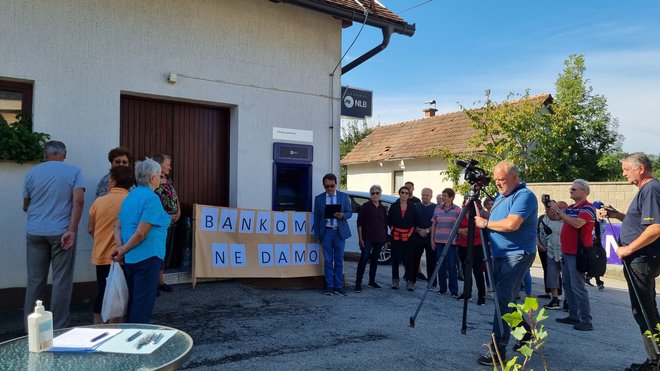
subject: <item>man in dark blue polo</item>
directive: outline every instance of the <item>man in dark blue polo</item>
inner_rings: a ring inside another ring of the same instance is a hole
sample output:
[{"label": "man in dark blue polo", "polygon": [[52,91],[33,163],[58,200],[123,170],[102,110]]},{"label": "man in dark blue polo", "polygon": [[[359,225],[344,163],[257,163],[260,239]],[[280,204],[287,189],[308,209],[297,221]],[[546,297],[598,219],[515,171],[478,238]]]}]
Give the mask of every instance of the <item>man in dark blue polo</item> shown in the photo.
[{"label": "man in dark blue polo", "polygon": [[[314,209],[314,229],[317,240],[322,245],[324,261],[324,273],[326,285],[325,294],[330,296],[334,294],[342,296],[346,296],[346,292],[343,287],[343,260],[345,241],[351,234],[347,221],[352,215],[351,205],[347,194],[337,191],[337,179],[334,174],[330,173],[324,176],[322,180],[325,192],[320,194],[315,197]],[[332,208],[337,206],[338,210],[330,215],[326,215],[326,206]]]},{"label": "man in dark blue polo", "polygon": [[376,288],[382,288],[375,280],[378,263],[378,258],[383,246],[387,240],[387,211],[380,201],[382,189],[379,185],[373,185],[370,189],[370,201],[364,203],[359,209],[357,223],[357,229],[359,240],[359,244],[361,251],[361,257],[357,268],[355,290],[357,292],[362,292],[362,281],[367,262],[370,262],[369,273],[369,287]]}]

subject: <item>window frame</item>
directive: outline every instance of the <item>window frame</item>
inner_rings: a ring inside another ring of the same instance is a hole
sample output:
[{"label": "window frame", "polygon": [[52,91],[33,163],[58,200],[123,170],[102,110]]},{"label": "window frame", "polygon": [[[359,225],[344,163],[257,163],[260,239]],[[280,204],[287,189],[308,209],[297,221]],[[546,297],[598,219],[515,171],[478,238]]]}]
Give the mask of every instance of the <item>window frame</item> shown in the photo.
[{"label": "window frame", "polygon": [[9,80],[5,80],[0,77],[0,90],[20,93],[22,98],[21,103],[21,115],[31,117],[32,113],[33,95],[33,85],[29,83]]}]

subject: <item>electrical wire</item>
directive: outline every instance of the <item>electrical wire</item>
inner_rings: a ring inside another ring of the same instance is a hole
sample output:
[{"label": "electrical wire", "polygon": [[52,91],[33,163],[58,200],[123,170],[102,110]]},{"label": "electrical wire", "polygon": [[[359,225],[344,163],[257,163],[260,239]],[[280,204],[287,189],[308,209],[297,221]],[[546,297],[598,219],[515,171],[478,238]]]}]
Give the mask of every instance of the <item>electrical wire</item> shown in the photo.
[{"label": "electrical wire", "polygon": [[401,11],[397,11],[396,14],[400,14],[399,15],[405,12],[421,6],[431,2],[433,0],[425,0],[427,1],[423,1],[423,2],[408,8]]},{"label": "electrical wire", "polygon": [[338,63],[335,67],[331,73],[333,76],[337,69],[341,64],[341,63],[353,46],[357,40],[365,26],[368,18],[368,12],[367,8],[362,5],[358,0],[353,0],[363,9],[364,15],[364,20],[359,30],[354,39],[340,59]]}]

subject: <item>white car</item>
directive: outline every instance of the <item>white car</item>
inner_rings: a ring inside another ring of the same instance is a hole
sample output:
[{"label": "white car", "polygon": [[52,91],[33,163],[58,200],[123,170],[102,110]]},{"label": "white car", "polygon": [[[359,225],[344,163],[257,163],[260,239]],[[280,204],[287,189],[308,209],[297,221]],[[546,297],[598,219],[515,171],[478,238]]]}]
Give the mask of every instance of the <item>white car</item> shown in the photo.
[{"label": "white car", "polygon": [[[349,191],[342,191],[349,195],[353,214],[351,218],[347,220],[352,236],[345,241],[345,253],[351,253],[360,255],[359,240],[357,230],[357,222],[358,212],[361,205],[369,201],[371,197],[369,192]],[[387,209],[389,209],[390,205],[396,201],[398,197],[390,195],[382,194],[380,199],[383,205]],[[389,249],[382,249],[379,259],[379,263],[384,264],[389,264],[391,256]]]}]

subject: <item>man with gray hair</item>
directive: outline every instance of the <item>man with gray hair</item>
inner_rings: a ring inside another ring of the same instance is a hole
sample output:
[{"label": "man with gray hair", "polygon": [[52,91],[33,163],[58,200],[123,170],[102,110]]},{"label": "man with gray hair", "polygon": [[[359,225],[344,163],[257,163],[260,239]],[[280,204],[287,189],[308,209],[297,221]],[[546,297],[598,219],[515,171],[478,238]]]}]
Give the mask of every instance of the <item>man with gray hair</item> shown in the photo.
[{"label": "man with gray hair", "polygon": [[562,258],[562,280],[565,298],[569,306],[569,315],[564,318],[556,318],[557,323],[572,324],[575,330],[584,331],[593,331],[591,312],[588,292],[585,287],[585,281],[584,272],[578,272],[577,263],[578,244],[587,249],[593,248],[593,235],[597,213],[591,203],[587,200],[590,190],[588,182],[582,179],[576,179],[569,190],[571,199],[576,203],[562,210],[556,202],[551,202],[549,212],[555,214],[564,222],[560,235]]},{"label": "man with gray hair", "polygon": [[387,211],[380,201],[382,193],[382,188],[378,185],[373,185],[370,189],[370,201],[364,203],[360,208],[358,212],[357,225],[357,229],[359,241],[359,246],[361,250],[361,257],[357,269],[355,289],[358,293],[362,291],[362,282],[367,262],[370,262],[369,273],[369,279],[368,286],[374,288],[382,288],[376,281],[376,273],[378,265],[378,258],[383,247],[387,240]]},{"label": "man with gray hair", "polygon": [[24,310],[25,318],[31,313],[36,300],[45,300],[49,267],[52,263],[52,288],[50,308],[53,314],[53,325],[55,329],[67,327],[69,322],[69,308],[72,290],[76,239],[84,202],[84,181],[80,168],[62,162],[66,157],[66,147],[61,141],[48,141],[45,146],[45,161],[31,169],[25,177],[23,193],[24,198],[23,209],[27,215],[26,235],[27,245],[27,283]]},{"label": "man with gray hair", "polygon": [[[655,279],[660,273],[660,182],[653,177],[652,163],[644,153],[638,152],[627,155],[621,160],[623,175],[627,179],[628,183],[637,186],[639,190],[630,205],[626,214],[622,213],[611,208],[599,210],[600,217],[613,217],[623,221],[621,226],[620,239],[621,245],[616,251],[617,255],[628,264],[629,270],[624,271],[629,290],[633,315],[639,327],[648,358],[644,363],[639,364],[635,363],[625,370],[646,370],[657,369],[660,358],[652,339],[648,338],[644,331],[648,330],[655,334],[659,333],[656,328],[649,328],[660,322],[656,301]],[[646,324],[645,313],[649,323]]]}]

